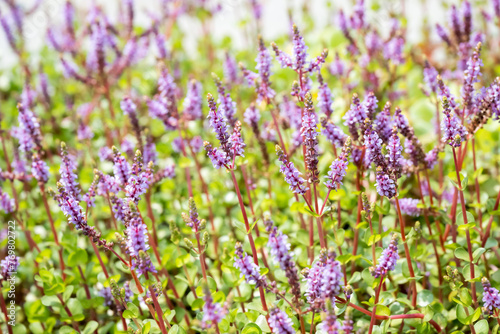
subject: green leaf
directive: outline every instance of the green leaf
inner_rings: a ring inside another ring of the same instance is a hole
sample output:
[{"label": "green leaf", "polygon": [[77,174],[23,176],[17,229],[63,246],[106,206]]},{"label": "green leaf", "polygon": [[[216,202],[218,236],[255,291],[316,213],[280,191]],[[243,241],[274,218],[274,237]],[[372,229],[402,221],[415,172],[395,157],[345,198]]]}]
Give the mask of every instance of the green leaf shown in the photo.
[{"label": "green leaf", "polygon": [[147,334],[149,333],[151,328],[151,323],[149,322],[147,322],[143,325],[142,330],[142,334]]},{"label": "green leaf", "polygon": [[193,160],[187,157],[181,157],[179,160],[178,164],[180,168],[185,168],[192,167],[193,165]]},{"label": "green leaf", "polygon": [[168,332],[168,334],[186,334],[186,331],[181,327],[177,325],[173,325]]},{"label": "green leaf", "polygon": [[368,242],[368,246],[370,246],[375,243],[381,240],[381,235],[377,234],[375,235],[371,235],[369,238]]},{"label": "green leaf", "polygon": [[473,253],[473,261],[476,262],[478,261],[482,254],[483,254],[487,251],[486,250],[485,248],[480,248],[476,249]]},{"label": "green leaf", "polygon": [[254,323],[248,323],[243,329],[241,333],[244,334],[262,334],[262,331],[258,325]]},{"label": "green leaf", "polygon": [[462,302],[465,307],[471,306],[472,302],[472,298],[469,292],[468,288],[462,288],[460,291],[460,299]]},{"label": "green leaf", "polygon": [[379,303],[376,307],[376,313],[377,315],[390,316],[391,313],[389,308],[387,306],[380,304]]},{"label": "green leaf", "polygon": [[127,310],[123,311],[123,315],[122,313],[123,318],[128,319],[136,318],[136,317],[133,312],[129,310]]},{"label": "green leaf", "polygon": [[457,248],[454,253],[456,258],[469,262],[469,255],[467,251],[463,248],[459,247],[461,248]]},{"label": "green leaf", "polygon": [[85,265],[88,261],[88,256],[87,252],[83,249],[79,248],[73,252],[72,251],[68,257],[68,266],[73,267],[80,265]]},{"label": "green leaf", "polygon": [[90,334],[94,332],[98,327],[98,323],[95,321],[89,321],[82,332],[82,334]]},{"label": "green leaf", "polygon": [[139,314],[139,310],[138,308],[134,303],[128,302],[127,305],[127,310],[131,311],[137,318]]},{"label": "green leaf", "polygon": [[476,334],[488,334],[489,330],[488,320],[483,319],[474,324],[474,328],[476,332]]},{"label": "green leaf", "polygon": [[465,325],[469,324],[468,319],[468,317],[463,306],[459,304],[456,309],[456,314],[457,318],[461,323]]},{"label": "green leaf", "polygon": [[420,306],[424,307],[432,303],[434,299],[434,297],[431,291],[427,290],[421,290],[417,295],[417,302]]},{"label": "green leaf", "polygon": [[360,281],[361,277],[361,273],[359,272],[354,272],[354,273],[348,283],[351,284],[355,283],[359,281]]}]

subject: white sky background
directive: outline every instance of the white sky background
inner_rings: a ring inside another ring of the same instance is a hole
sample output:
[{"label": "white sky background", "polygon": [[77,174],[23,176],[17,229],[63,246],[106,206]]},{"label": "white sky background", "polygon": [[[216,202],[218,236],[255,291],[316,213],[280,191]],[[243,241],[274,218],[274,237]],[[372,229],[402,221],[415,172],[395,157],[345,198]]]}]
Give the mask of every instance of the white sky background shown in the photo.
[{"label": "white sky background", "polygon": [[[262,33],[267,42],[290,31],[287,6],[293,6],[299,14],[303,1],[307,1],[314,15],[316,27],[324,27],[329,24],[334,24],[335,18],[332,14],[332,9],[327,7],[329,0],[259,0],[263,4]],[[411,42],[418,41],[424,17],[433,25],[439,21],[447,21],[447,15],[441,4],[442,0],[378,0],[383,4],[383,8],[391,8],[400,13],[403,3],[406,9],[408,23],[407,30],[407,39]],[[244,32],[239,26],[240,21],[251,16],[247,0],[220,0],[223,10],[216,15],[211,26],[211,32],[215,38],[231,37],[236,48],[245,48]],[[65,0],[43,0],[43,3],[34,15],[25,20],[25,39],[28,50],[36,53],[46,42],[46,29],[49,24],[60,23],[63,16],[63,9]],[[179,22],[180,27],[187,33],[184,47],[194,52],[197,39],[201,36],[201,28],[198,22],[183,15]],[[136,24],[148,26],[149,19],[145,12],[146,10],[153,11],[159,6],[159,0],[135,0]],[[17,60],[10,48],[2,30],[0,34],[0,69],[9,69]],[[111,15],[112,19],[116,17],[120,0],[97,0]],[[368,21],[383,26],[389,23],[387,11],[383,11],[382,15],[376,16],[367,9]],[[348,0],[332,1],[335,14],[340,7],[350,14],[353,1]],[[90,1],[73,1],[77,8],[88,8]],[[29,8],[35,0],[18,0],[21,5]],[[293,18],[300,25],[301,17]],[[365,0],[368,9],[371,1]],[[0,8],[4,8],[6,4],[2,2]],[[427,9],[423,9],[426,2]],[[459,2],[454,0],[449,2]]]}]

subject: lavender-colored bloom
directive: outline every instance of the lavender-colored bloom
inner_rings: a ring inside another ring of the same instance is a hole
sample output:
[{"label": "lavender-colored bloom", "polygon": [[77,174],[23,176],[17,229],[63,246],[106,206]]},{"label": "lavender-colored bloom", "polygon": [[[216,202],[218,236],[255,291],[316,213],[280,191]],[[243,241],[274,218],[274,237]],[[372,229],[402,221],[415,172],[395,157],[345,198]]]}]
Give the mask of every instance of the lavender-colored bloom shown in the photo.
[{"label": "lavender-colored bloom", "polygon": [[464,126],[460,122],[456,115],[452,114],[451,113],[450,105],[446,97],[443,97],[443,112],[444,116],[441,124],[441,128],[443,132],[443,136],[442,141],[448,144],[453,147],[460,147],[462,141],[465,141],[466,137],[468,133]]},{"label": "lavender-colored bloom", "polygon": [[380,137],[384,143],[387,143],[392,134],[392,130],[393,124],[390,113],[391,103],[387,102],[381,112],[377,115],[375,119],[374,124],[375,129]]},{"label": "lavender-colored bloom", "polygon": [[426,155],[425,160],[425,164],[427,169],[431,170],[434,168],[438,161],[438,152],[439,152],[438,148],[433,148],[433,149],[429,151]]},{"label": "lavender-colored bloom", "polygon": [[319,157],[318,148],[318,142],[317,135],[318,137],[317,124],[317,116],[314,110],[311,94],[307,93],[305,97],[305,108],[304,113],[302,119],[302,125],[300,130],[303,138],[303,144],[305,147],[305,163],[310,177],[313,182],[317,180],[318,174],[318,155]]},{"label": "lavender-colored bloom", "polygon": [[131,256],[139,256],[140,251],[146,252],[149,248],[148,236],[147,229],[146,225],[134,218],[129,224],[127,228],[127,245],[128,251]]},{"label": "lavender-colored bloom", "polygon": [[459,107],[458,109],[459,104],[457,103],[455,98],[451,93],[449,87],[445,85],[441,77],[439,75],[437,78],[438,88],[439,88],[438,92],[438,96],[442,101],[445,97],[449,103],[451,108],[455,113],[460,114]]},{"label": "lavender-colored bloom", "polygon": [[77,131],[77,137],[79,141],[89,140],[93,138],[94,137],[94,133],[93,132],[89,126],[82,122],[80,122]]},{"label": "lavender-colored bloom", "polygon": [[144,163],[147,164],[152,161],[155,165],[157,161],[157,156],[158,154],[156,149],[156,145],[153,140],[152,136],[147,136],[146,142],[144,146],[143,159]]},{"label": "lavender-colored bloom", "polygon": [[175,153],[180,153],[182,150],[184,143],[183,139],[180,137],[176,137],[172,142],[172,148]]},{"label": "lavender-colored bloom", "polygon": [[101,173],[100,175],[97,193],[102,196],[107,196],[108,193],[118,193],[121,189],[120,190],[120,185],[115,177],[110,175],[104,174]]},{"label": "lavender-colored bloom", "polygon": [[114,164],[113,169],[115,178],[116,178],[120,185],[125,186],[128,182],[131,173],[131,169],[130,165],[127,161],[116,148],[116,147],[113,146],[112,150],[113,150],[114,159]]},{"label": "lavender-colored bloom", "polygon": [[[327,308],[327,312],[324,316],[323,321],[318,325],[318,329],[328,334],[337,334],[339,333],[340,325],[335,314],[335,312],[333,306],[331,306]],[[334,304],[333,301],[332,304]]]},{"label": "lavender-colored bloom", "polygon": [[493,315],[494,311],[500,310],[500,294],[497,289],[492,287],[489,281],[484,277],[482,278],[483,292],[483,299],[482,297],[483,304],[483,308],[484,312],[490,314],[488,315]]},{"label": "lavender-colored bloom", "polygon": [[159,58],[162,59],[166,59],[168,56],[168,52],[166,47],[166,43],[165,36],[158,31],[158,29],[154,29],[154,39],[158,53]]},{"label": "lavender-colored bloom", "polygon": [[73,172],[78,169],[76,163],[73,158],[73,157],[68,154],[65,143],[61,143],[61,163],[59,171],[61,177],[59,182],[64,186],[69,195],[77,200],[81,200],[81,191],[78,184],[77,179],[77,175]]},{"label": "lavender-colored bloom", "polygon": [[421,202],[417,199],[407,198],[401,198],[400,200],[399,198],[400,207],[402,214],[404,214],[415,217],[420,215],[422,210],[416,206]]},{"label": "lavender-colored bloom", "polygon": [[269,234],[268,246],[270,249],[270,253],[274,260],[279,263],[281,269],[284,271],[290,285],[292,294],[294,297],[294,302],[299,302],[301,294],[297,268],[292,258],[293,254],[291,251],[287,236],[277,229],[272,220],[268,218],[264,218],[264,223],[266,227],[266,230]]},{"label": "lavender-colored bloom", "polygon": [[231,146],[232,157],[240,156],[244,157],[244,149],[246,146],[241,136],[241,122],[237,121],[233,130],[232,134],[229,138],[229,143]]},{"label": "lavender-colored bloom", "polygon": [[388,175],[386,170],[385,172],[382,168],[383,167],[377,167],[376,182],[376,189],[380,196],[384,196],[388,198],[392,198],[397,195],[396,194],[396,184],[394,180]]},{"label": "lavender-colored bloom", "polygon": [[397,36],[395,37],[394,37],[384,44],[383,53],[385,59],[390,60],[395,64],[403,64],[404,62],[403,52],[404,44],[404,40],[401,36]]},{"label": "lavender-colored bloom", "polygon": [[8,22],[6,17],[3,15],[1,15],[0,18],[0,24],[1,24],[10,46],[15,51],[19,50],[17,48],[17,47],[15,38],[13,34],[12,29],[9,22]]},{"label": "lavender-colored bloom", "polygon": [[138,175],[131,175],[129,178],[125,187],[125,192],[128,198],[137,204],[141,198],[140,196],[145,193],[146,193],[149,187],[150,180],[152,179],[152,171],[148,169],[144,172],[143,172]]},{"label": "lavender-colored bloom", "polygon": [[334,305],[335,296],[339,295],[342,291],[343,280],[343,276],[341,267],[340,262],[336,260],[336,253],[332,250],[330,250],[323,271],[321,279],[321,285],[322,299],[324,304],[329,299]]},{"label": "lavender-colored bloom", "polygon": [[[234,125],[235,121],[234,115],[236,114],[236,103],[232,99],[229,92],[226,91],[226,88],[215,74],[213,74],[214,81],[217,87],[218,95],[218,99],[217,103],[219,104],[219,109],[222,114],[228,122],[232,125]],[[208,99],[211,97],[210,93]],[[209,108],[210,106],[210,100],[209,102]],[[212,107],[211,110],[212,112]]]},{"label": "lavender-colored bloom", "polygon": [[189,143],[194,153],[196,153],[200,152],[203,147],[203,141],[201,137],[202,136],[194,136]]},{"label": "lavender-colored bloom", "polygon": [[337,159],[333,161],[330,167],[327,177],[327,182],[324,183],[326,187],[331,190],[338,190],[342,182],[347,170],[348,164],[349,155],[351,151],[351,141],[349,137],[348,137],[345,143],[341,153]]},{"label": "lavender-colored bloom", "polygon": [[401,143],[399,137],[397,133],[397,129],[395,126],[392,131],[392,134],[388,142],[387,147],[387,152],[388,152],[386,156],[387,158],[389,171],[393,174],[396,179],[398,179],[401,177],[402,167],[401,163],[402,157],[402,148]]},{"label": "lavender-colored bloom", "polygon": [[183,103],[185,117],[189,120],[195,120],[203,118],[202,111],[202,106],[201,83],[195,80],[191,80],[188,84],[187,90],[186,97]]},{"label": "lavender-colored bloom", "polygon": [[182,215],[183,219],[186,223],[186,225],[190,227],[195,233],[200,231],[201,229],[201,221],[200,221],[196,205],[193,198],[191,196],[188,203],[189,207],[189,215],[188,215],[184,213]]},{"label": "lavender-colored bloom", "polygon": [[379,137],[377,132],[373,130],[371,125],[369,122],[366,128],[364,136],[366,150],[365,152],[365,156],[371,164],[373,162],[376,166],[380,166],[385,167],[386,163],[384,157],[382,153],[382,147],[383,141]]},{"label": "lavender-colored bloom", "polygon": [[321,123],[323,128],[321,132],[336,148],[343,146],[346,140],[347,136],[341,129],[330,121],[328,121],[326,117],[321,118]]},{"label": "lavender-colored bloom", "polygon": [[14,200],[10,198],[10,197],[7,193],[3,192],[2,188],[0,186],[0,208],[7,214],[13,212],[15,208],[15,204]]},{"label": "lavender-colored bloom", "polygon": [[376,113],[378,105],[378,101],[374,93],[373,92],[369,92],[367,96],[365,98],[363,102],[363,104],[366,110],[366,114],[369,119],[372,120],[375,118]]},{"label": "lavender-colored bloom", "polygon": [[290,190],[294,193],[301,195],[305,194],[308,189],[304,184],[305,180],[300,176],[301,174],[297,169],[292,162],[289,161],[286,155],[280,147],[276,145],[276,151],[278,158],[281,162],[280,172],[285,176],[285,180],[289,185]]},{"label": "lavender-colored bloom", "polygon": [[377,278],[385,275],[390,271],[394,270],[396,263],[399,258],[398,249],[398,239],[397,235],[393,234],[391,241],[388,247],[383,250],[382,254],[378,260],[376,268],[370,268],[373,276]]},{"label": "lavender-colored bloom", "polygon": [[330,65],[328,69],[333,76],[342,77],[346,72],[345,65],[343,61],[340,58],[338,53],[336,53],[335,58],[335,59]]},{"label": "lavender-colored bloom", "polygon": [[427,87],[431,92],[436,93],[437,93],[438,87],[437,79],[438,73],[436,69],[426,60],[425,59],[423,73],[424,81]]},{"label": "lavender-colored bloom", "polygon": [[268,285],[264,276],[259,273],[259,267],[253,261],[251,257],[244,252],[241,243],[237,242],[235,248],[234,267],[240,270],[240,277],[246,276],[245,277],[246,282],[250,284],[255,284],[256,288],[263,286],[265,289]]},{"label": "lavender-colored bloom", "polygon": [[328,120],[333,112],[332,103],[333,105],[333,95],[332,91],[331,91],[321,75],[322,74],[318,74],[318,80],[320,84],[319,88],[318,99],[318,107],[326,116]]},{"label": "lavender-colored bloom", "polygon": [[104,302],[103,305],[110,307],[111,307],[114,305],[113,296],[110,288],[108,286],[107,288],[103,288],[103,289],[99,291],[99,296],[104,298]]},{"label": "lavender-colored bloom", "polygon": [[84,230],[88,227],[87,222],[83,214],[82,209],[80,205],[78,200],[68,195],[64,189],[64,188],[61,184],[60,189],[63,189],[59,197],[59,202],[61,209],[66,217],[68,218],[68,222],[75,225],[76,230]]},{"label": "lavender-colored bloom", "polygon": [[409,138],[412,136],[412,130],[407,119],[402,113],[401,109],[398,107],[395,108],[394,118],[394,122],[399,131],[404,137]]},{"label": "lavender-colored bloom", "polygon": [[206,329],[218,324],[224,318],[226,311],[219,303],[214,302],[209,289],[205,286],[203,299],[205,303],[203,307],[203,316],[201,322],[202,328]]},{"label": "lavender-colored bloom", "polygon": [[293,24],[293,38],[292,42],[293,46],[293,58],[294,62],[292,68],[297,71],[299,71],[306,65],[307,51],[308,47],[305,44],[303,36],[301,36],[300,32],[297,26]]},{"label": "lavender-colored bloom", "polygon": [[99,149],[98,155],[100,160],[103,161],[110,160],[108,161],[113,161],[113,150],[108,147],[104,146]]},{"label": "lavender-colored bloom", "polygon": [[33,156],[31,172],[32,172],[33,176],[40,184],[44,184],[47,183],[49,176],[49,169],[46,163],[42,160],[40,158],[38,154],[33,155]]},{"label": "lavender-colored bloom", "polygon": [[351,319],[345,319],[343,322],[342,329],[343,333],[346,334],[351,334],[353,330],[353,320]]},{"label": "lavender-colored bloom", "polygon": [[257,102],[259,103],[263,100],[272,99],[275,95],[274,90],[270,88],[271,82],[270,83],[271,67],[272,58],[268,50],[265,46],[262,38],[259,38],[259,50],[257,58],[255,60],[257,63],[256,68],[259,74],[260,78],[260,82],[257,89],[258,97]]},{"label": "lavender-colored bloom", "polygon": [[357,94],[353,94],[352,101],[350,108],[344,116],[343,119],[345,120],[344,125],[348,127],[351,137],[354,141],[358,140],[359,136],[359,131],[362,127],[366,118],[367,118],[366,110],[361,104]]},{"label": "lavender-colored bloom", "polygon": [[255,104],[251,104],[250,107],[247,108],[244,114],[244,120],[248,125],[252,126],[257,125],[260,119],[260,113],[258,109],[259,108],[256,108]]},{"label": "lavender-colored bloom", "polygon": [[292,326],[292,321],[285,312],[276,307],[270,310],[268,323],[271,328],[273,333],[280,334],[295,334],[295,331]]},{"label": "lavender-colored bloom", "polygon": [[478,45],[471,58],[467,62],[467,67],[464,73],[464,83],[462,89],[462,98],[466,109],[468,114],[471,114],[471,110],[473,109],[473,103],[474,83],[479,82],[479,78],[481,75],[481,67],[483,64],[480,55],[481,44]]},{"label": "lavender-colored bloom", "polygon": [[28,108],[21,104],[18,104],[18,109],[19,113],[18,118],[19,124],[19,128],[18,138],[20,142],[20,150],[24,152],[29,152],[34,148],[41,149],[41,137],[40,126],[37,119],[32,111]]},{"label": "lavender-colored bloom", "polygon": [[6,280],[10,278],[13,275],[15,275],[20,264],[20,258],[16,256],[12,255],[10,255],[5,257],[1,262],[0,260],[0,273],[2,277],[2,279]]},{"label": "lavender-colored bloom", "polygon": [[237,84],[239,80],[238,79],[238,66],[236,60],[227,52],[226,51],[223,64],[223,68],[224,76],[226,80],[226,82],[232,85],[233,84]]},{"label": "lavender-colored bloom", "polygon": [[216,137],[219,141],[222,149],[226,154],[230,155],[230,150],[228,128],[226,122],[219,111],[218,112],[217,107],[211,94],[209,93],[207,97],[210,110],[207,118],[211,119],[210,120],[210,125],[215,133]]},{"label": "lavender-colored bloom", "polygon": [[29,84],[24,84],[22,92],[20,98],[20,103],[25,106],[25,107],[30,108],[34,106],[34,102],[37,96],[37,92],[33,89],[31,87]]},{"label": "lavender-colored bloom", "polygon": [[311,306],[311,308],[318,310],[322,308],[324,303],[322,290],[322,278],[326,261],[326,251],[321,251],[320,255],[320,259],[309,269],[305,268],[302,273],[305,277],[304,281],[306,282],[305,290],[305,294],[307,301]]},{"label": "lavender-colored bloom", "polygon": [[205,150],[207,151],[207,155],[210,159],[212,163],[214,168],[218,169],[222,167],[227,167],[227,166],[230,162],[230,158],[225,151],[220,150],[216,148],[213,148],[211,144],[205,141],[204,144]]},{"label": "lavender-colored bloom", "polygon": [[436,32],[439,37],[448,45],[451,46],[452,44],[451,40],[448,34],[445,30],[442,25],[438,24],[436,24]]},{"label": "lavender-colored bloom", "polygon": [[290,67],[290,69],[293,65],[292,58],[287,54],[279,49],[275,43],[270,44],[272,45],[273,50],[275,53],[276,57],[280,64],[282,68]]}]

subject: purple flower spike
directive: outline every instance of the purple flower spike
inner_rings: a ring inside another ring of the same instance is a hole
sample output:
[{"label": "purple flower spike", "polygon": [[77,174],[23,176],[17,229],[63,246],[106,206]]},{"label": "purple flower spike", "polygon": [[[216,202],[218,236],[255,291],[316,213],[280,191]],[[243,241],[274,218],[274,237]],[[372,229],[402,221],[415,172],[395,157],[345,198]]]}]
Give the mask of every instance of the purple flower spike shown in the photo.
[{"label": "purple flower spike", "polygon": [[295,334],[295,331],[292,326],[292,321],[285,312],[276,307],[270,310],[269,320],[268,321],[273,333],[280,334]]},{"label": "purple flower spike", "polygon": [[342,182],[347,170],[348,164],[349,155],[351,151],[351,141],[349,137],[348,137],[345,143],[341,153],[337,159],[332,163],[330,167],[330,171],[328,172],[327,181],[324,185],[331,190],[338,190]]},{"label": "purple flower spike", "polygon": [[367,117],[366,110],[361,104],[357,94],[353,94],[352,101],[350,108],[344,116],[343,119],[345,120],[344,125],[348,127],[351,137],[354,141],[358,140],[360,135],[358,130],[362,129],[364,122]]},{"label": "purple flower spike", "polygon": [[332,108],[333,100],[333,94],[326,83],[325,81],[324,83],[323,77],[318,72],[318,80],[320,84],[318,96],[318,107],[325,115],[328,120],[333,112],[333,106]]},{"label": "purple flower spike", "polygon": [[268,247],[270,248],[270,252],[275,261],[279,263],[281,269],[284,271],[292,290],[292,294],[294,297],[294,302],[299,302],[301,294],[300,289],[300,284],[298,276],[298,272],[295,263],[292,258],[293,254],[290,249],[290,245],[288,241],[288,237],[278,230],[277,228],[269,217],[264,217],[264,223],[269,234]]},{"label": "purple flower spike", "polygon": [[259,108],[256,108],[255,104],[251,104],[246,110],[244,114],[244,122],[251,126],[257,125],[260,119],[260,113],[258,109]]},{"label": "purple flower spike", "polygon": [[297,169],[292,162],[289,161],[286,155],[280,147],[276,144],[276,151],[278,158],[282,163],[280,168],[280,172],[285,176],[285,180],[289,185],[290,190],[294,193],[301,195],[305,194],[308,189],[304,184],[305,180],[300,176],[301,174]]},{"label": "purple flower spike", "polygon": [[3,192],[3,191],[0,187],[0,208],[7,214],[13,212],[15,208],[15,203],[13,199],[11,199],[7,193]]},{"label": "purple flower spike", "polygon": [[332,301],[328,306],[323,318],[323,321],[318,325],[318,329],[328,334],[338,334],[340,329],[340,324],[337,319],[334,308],[335,303]]},{"label": "purple flower spike", "polygon": [[399,258],[398,249],[398,238],[396,234],[393,234],[391,241],[388,247],[384,249],[381,256],[378,260],[376,268],[370,268],[372,275],[377,278],[387,274],[387,272],[394,270],[396,263]]},{"label": "purple flower spike", "polygon": [[323,128],[321,132],[327,139],[333,145],[338,148],[344,145],[345,142],[347,137],[343,131],[331,121],[327,120],[327,119],[324,115],[321,119],[321,123]]},{"label": "purple flower spike", "polygon": [[308,48],[305,44],[304,39],[301,35],[298,28],[294,23],[293,28],[293,42],[292,40],[293,48],[293,60],[294,58],[293,69],[296,71],[300,71],[306,65],[307,53]]},{"label": "purple flower spike", "polygon": [[44,184],[47,183],[49,176],[49,170],[47,164],[42,160],[40,158],[38,154],[34,154],[33,156],[32,165],[32,169],[31,169],[33,176],[40,184]]},{"label": "purple flower spike", "polygon": [[187,90],[186,97],[183,103],[185,117],[189,120],[193,120],[202,119],[203,115],[202,114],[202,97],[201,92],[202,88],[200,83],[195,80],[191,80],[188,84]]},{"label": "purple flower spike", "polygon": [[84,234],[89,227],[85,218],[82,211],[79,201],[69,195],[66,191],[61,183],[58,183],[58,188],[60,193],[57,197],[61,209],[67,218],[69,223],[74,224],[77,230],[84,230]]},{"label": "purple flower spike", "polygon": [[18,108],[19,114],[18,118],[19,124],[19,132],[17,136],[19,140],[20,144],[20,150],[24,152],[28,152],[35,148],[40,151],[41,147],[41,135],[39,122],[33,112],[22,104],[18,104]]},{"label": "purple flower spike", "polygon": [[426,155],[425,160],[425,164],[427,169],[431,170],[434,168],[438,161],[438,157],[439,149],[437,148],[433,148],[433,149],[429,151]]},{"label": "purple flower spike", "polygon": [[377,166],[385,167],[386,163],[384,157],[382,153],[382,147],[383,141],[379,137],[377,132],[373,130],[368,118],[365,123],[366,123],[366,128],[364,136],[366,150],[365,155],[369,162],[373,163]]},{"label": "purple flower spike", "polygon": [[5,257],[1,262],[0,260],[0,273],[2,277],[3,280],[7,280],[13,275],[15,275],[20,264],[20,258],[13,255],[10,255]]},{"label": "purple flower spike", "polygon": [[381,166],[377,167],[376,182],[376,189],[380,196],[384,196],[390,199],[396,196],[396,183],[388,174],[386,170],[385,172]]},{"label": "purple flower spike", "polygon": [[250,284],[255,284],[256,288],[261,287],[268,288],[268,284],[264,276],[259,273],[259,267],[254,263],[252,258],[244,252],[241,243],[237,242],[235,248],[234,267],[240,270],[240,277],[246,276],[245,277],[246,282]]},{"label": "purple flower spike", "polygon": [[412,136],[412,129],[411,129],[407,119],[402,113],[401,109],[398,107],[395,108],[394,118],[394,122],[397,127],[399,131],[404,137],[409,138]]},{"label": "purple flower spike", "polygon": [[387,150],[388,154],[386,155],[388,162],[389,171],[393,174],[396,179],[398,179],[401,177],[402,169],[401,161],[402,157],[402,148],[400,140],[397,132],[397,128],[395,126],[392,131],[392,134],[388,142],[387,146]]},{"label": "purple flower spike", "polygon": [[471,58],[467,62],[467,67],[464,73],[464,83],[462,89],[462,98],[464,102],[464,105],[467,111],[467,114],[471,114],[473,109],[473,104],[474,84],[478,82],[481,75],[481,67],[483,64],[480,57],[481,45],[479,42]]},{"label": "purple flower spike", "polygon": [[125,186],[128,182],[131,173],[131,169],[130,165],[117,149],[113,146],[112,148],[114,157],[113,160],[114,160],[114,164],[113,169],[115,177],[119,183],[120,185]]},{"label": "purple flower spike", "polygon": [[387,143],[392,134],[393,123],[391,119],[390,108],[391,110],[391,103],[387,102],[382,111],[379,114],[378,113],[374,122],[375,129],[380,137],[384,143]]},{"label": "purple flower spike", "polygon": [[218,324],[224,317],[227,311],[218,303],[214,302],[209,288],[205,285],[203,299],[205,303],[203,307],[203,316],[201,322],[202,328],[206,329]]},{"label": "purple flower spike", "polygon": [[336,260],[336,254],[331,248],[328,253],[328,257],[326,261],[323,271],[321,282],[322,299],[324,304],[326,304],[327,300],[330,300],[333,305],[336,297],[335,296],[339,295],[342,291],[343,280],[343,276],[341,267],[340,262]]},{"label": "purple flower spike", "polygon": [[500,308],[500,294],[497,289],[492,287],[489,281],[484,276],[482,279],[483,290],[484,290],[482,299],[483,303],[483,311],[488,314],[491,315]]},{"label": "purple flower spike", "polygon": [[232,135],[229,138],[229,143],[231,146],[231,150],[233,158],[234,157],[239,156],[244,157],[244,149],[246,146],[241,136],[241,125],[240,121],[236,121],[233,131]]},{"label": "purple flower spike", "polygon": [[147,229],[146,225],[141,222],[137,219],[133,219],[129,224],[127,228],[127,243],[128,251],[131,256],[139,256],[140,251],[146,252],[149,248]]},{"label": "purple flower spike", "polygon": [[400,207],[402,214],[415,217],[420,215],[422,210],[421,209],[417,207],[421,200],[409,198],[401,198],[400,200],[399,198]]},{"label": "purple flower spike", "polygon": [[207,155],[210,159],[212,163],[214,168],[218,169],[222,167],[226,167],[227,169],[229,162],[230,164],[230,157],[223,151],[216,148],[213,148],[211,144],[209,142],[205,141],[204,143],[204,147],[207,153]]},{"label": "purple flower spike", "polygon": [[437,79],[438,73],[436,69],[431,65],[430,64],[427,58],[424,62],[424,68],[423,72],[424,80],[428,90],[433,93],[437,93],[438,87]]},{"label": "purple flower spike", "polygon": [[256,68],[259,74],[260,78],[260,82],[257,89],[258,96],[257,103],[259,103],[263,100],[272,99],[275,95],[275,91],[270,88],[271,82],[270,83],[271,67],[272,58],[268,50],[265,46],[262,38],[259,38],[259,52],[256,61],[257,63]]},{"label": "purple flower spike", "polygon": [[318,172],[318,142],[317,135],[318,137],[317,124],[317,116],[314,110],[311,93],[307,93],[305,97],[305,107],[304,114],[302,118],[302,126],[300,130],[303,138],[303,143],[305,147],[305,162],[308,173],[313,183],[318,179],[319,170]]},{"label": "purple flower spike", "polygon": [[441,128],[443,132],[443,136],[442,141],[448,144],[453,147],[460,147],[462,141],[465,141],[468,132],[455,115],[451,113],[450,103],[448,101],[446,97],[443,97],[443,111],[444,117],[441,123]]},{"label": "purple flower spike", "polygon": [[210,92],[207,96],[209,108],[209,113],[207,118],[211,119],[210,120],[210,125],[213,131],[216,135],[216,137],[219,141],[222,149],[226,154],[230,155],[230,149],[228,129],[226,122],[219,111],[217,110],[217,106]]},{"label": "purple flower spike", "polygon": [[[235,125],[234,124],[236,120],[234,116],[236,113],[236,103],[232,99],[229,92],[226,91],[226,88],[218,77],[214,74],[211,74],[217,87],[218,95],[218,99],[217,103],[219,104],[219,109],[222,114],[225,118],[231,125]],[[208,98],[209,100],[211,95],[210,94]],[[209,108],[210,106],[210,100],[209,102]]]},{"label": "purple flower spike", "polygon": [[363,104],[366,109],[366,114],[369,119],[372,120],[374,119],[377,111],[378,105],[378,101],[374,93],[373,92],[369,92],[367,96],[365,98],[363,102]]},{"label": "purple flower spike", "polygon": [[61,177],[60,182],[65,188],[69,195],[77,200],[81,200],[81,191],[78,184],[77,180],[77,176],[74,172],[77,168],[76,164],[72,157],[67,153],[66,145],[63,141],[61,144],[61,157],[62,161],[59,172]]},{"label": "purple flower spike", "polygon": [[227,51],[225,54],[223,66],[224,77],[226,82],[231,84],[232,85],[237,84],[238,82],[238,66],[236,61]]}]

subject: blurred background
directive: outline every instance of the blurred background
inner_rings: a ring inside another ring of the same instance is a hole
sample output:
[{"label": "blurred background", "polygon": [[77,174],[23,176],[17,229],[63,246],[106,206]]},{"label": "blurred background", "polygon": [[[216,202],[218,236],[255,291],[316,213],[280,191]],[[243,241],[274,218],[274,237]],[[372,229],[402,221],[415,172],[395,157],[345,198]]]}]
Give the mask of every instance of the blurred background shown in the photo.
[{"label": "blurred background", "polygon": [[[349,13],[354,5],[355,1],[344,0],[340,1],[322,0],[260,0],[258,2],[261,14],[259,30],[267,42],[290,32],[291,21],[303,26],[307,25],[314,31],[319,31],[328,26],[337,25],[337,14],[340,8]],[[383,30],[389,29],[391,16],[406,17],[406,39],[413,44],[419,42],[427,31],[434,41],[438,39],[433,28],[438,21],[447,15],[447,8],[458,1],[414,0],[365,0],[367,8],[380,9],[367,11],[369,21]],[[232,48],[243,49],[250,43],[256,43],[243,24],[252,19],[252,0],[228,0],[202,1],[214,10],[214,16],[209,23],[209,30],[215,39],[219,40],[230,37]],[[24,35],[27,50],[36,54],[46,43],[46,30],[49,25],[59,24],[62,20],[65,0],[13,0],[24,8],[32,8],[37,1],[41,2],[34,13],[24,21]],[[203,29],[199,19],[193,19],[187,14],[180,13],[178,23],[184,34],[183,46],[193,58],[197,57],[197,47],[199,39],[203,37]],[[150,19],[164,2],[176,2],[167,0],[135,0],[135,24],[147,26]],[[17,60],[7,41],[3,31],[0,35],[0,69],[10,69]],[[122,0],[96,0],[97,4],[101,5],[111,18],[117,20]],[[92,1],[76,1],[77,13],[90,7]],[[303,10],[311,11],[315,22],[303,22]],[[492,6],[484,1],[471,1],[473,5],[480,4],[486,9]],[[6,5],[5,0],[0,1],[0,11],[5,11]],[[307,39],[323,37],[311,35]]]}]

